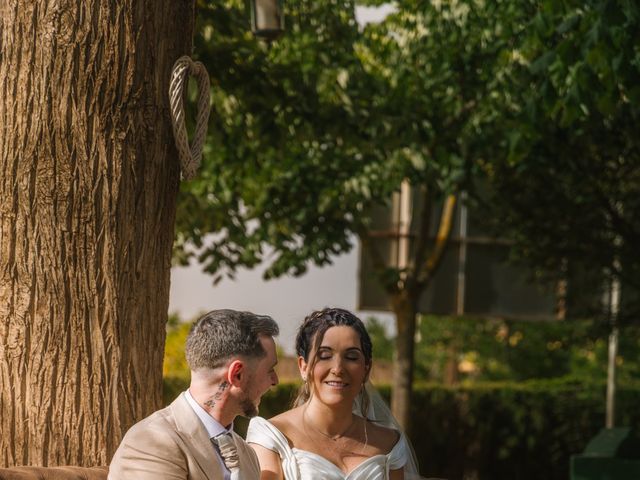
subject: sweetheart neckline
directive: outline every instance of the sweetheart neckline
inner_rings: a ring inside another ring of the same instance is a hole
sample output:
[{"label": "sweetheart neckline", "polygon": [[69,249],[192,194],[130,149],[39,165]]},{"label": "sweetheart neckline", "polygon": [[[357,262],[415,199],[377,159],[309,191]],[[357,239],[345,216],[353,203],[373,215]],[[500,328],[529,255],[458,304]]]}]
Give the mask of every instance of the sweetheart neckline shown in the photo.
[{"label": "sweetheart neckline", "polygon": [[326,458],[319,454],[306,450],[295,447],[290,447],[292,451],[296,451],[301,452],[305,454],[311,455],[314,457],[331,466],[341,473],[346,480],[351,474],[357,470],[366,463],[379,457],[387,458],[387,454],[377,454],[367,458],[347,473],[346,473],[335,464]]},{"label": "sweetheart neckline", "polygon": [[[262,417],[257,416],[252,419],[251,422],[263,423],[268,430],[275,434],[282,444],[286,446],[295,458],[295,451],[308,455],[321,460],[323,464],[329,464],[334,470],[340,474],[343,480],[347,480],[358,470],[364,465],[373,460],[382,457],[388,460],[392,452],[402,444],[402,435],[387,454],[377,454],[367,458],[350,471],[346,473],[335,464],[321,455],[310,451],[291,446],[288,440],[280,430],[268,420]],[[385,461],[384,469],[388,469],[388,461]]]}]

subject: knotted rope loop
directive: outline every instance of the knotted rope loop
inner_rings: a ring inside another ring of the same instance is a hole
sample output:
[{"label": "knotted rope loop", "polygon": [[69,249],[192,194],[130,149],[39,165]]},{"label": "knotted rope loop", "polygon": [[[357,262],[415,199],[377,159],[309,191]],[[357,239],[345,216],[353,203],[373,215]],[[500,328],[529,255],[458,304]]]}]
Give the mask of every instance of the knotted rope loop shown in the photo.
[{"label": "knotted rope loop", "polygon": [[[201,162],[202,152],[207,130],[210,110],[210,81],[205,66],[200,62],[194,62],[187,56],[181,56],[173,66],[169,89],[171,116],[174,137],[180,160],[182,175],[183,179],[188,180],[194,177]],[[186,129],[183,97],[188,81],[188,75],[194,76],[197,82],[198,90],[196,125],[191,146],[190,146]]]}]

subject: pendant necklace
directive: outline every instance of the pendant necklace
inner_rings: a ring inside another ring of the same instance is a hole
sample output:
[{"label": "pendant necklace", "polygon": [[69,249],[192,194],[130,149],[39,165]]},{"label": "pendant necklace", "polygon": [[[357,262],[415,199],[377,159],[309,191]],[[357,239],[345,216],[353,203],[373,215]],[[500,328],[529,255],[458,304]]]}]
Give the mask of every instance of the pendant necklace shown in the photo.
[{"label": "pendant necklace", "polygon": [[[331,440],[330,447],[334,452],[338,453],[333,446],[335,444],[349,432],[355,424],[356,420],[352,414],[352,421],[347,428],[337,435],[330,435],[318,429],[306,419],[306,411],[307,407],[305,406],[302,413],[303,428],[305,434],[309,440],[313,443],[313,441],[310,437],[307,431],[307,425],[316,433],[330,440]],[[360,452],[362,452],[366,449],[368,442],[367,422],[365,418],[364,423],[364,436],[365,440]]]},{"label": "pendant necklace", "polygon": [[324,437],[334,442],[338,440],[348,433],[350,429],[354,426],[355,420],[352,415],[352,422],[340,433],[335,435],[331,435],[321,431],[317,428],[310,422],[306,418],[306,405],[302,413],[303,423],[305,427],[305,433],[307,425],[314,431]]}]

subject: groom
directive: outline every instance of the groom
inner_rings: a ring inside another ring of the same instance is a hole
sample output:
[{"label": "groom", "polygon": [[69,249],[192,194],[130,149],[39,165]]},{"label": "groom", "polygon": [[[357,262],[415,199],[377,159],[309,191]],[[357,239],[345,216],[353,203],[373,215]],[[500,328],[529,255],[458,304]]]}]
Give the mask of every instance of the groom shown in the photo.
[{"label": "groom", "polygon": [[126,434],[111,461],[108,480],[135,480],[179,479],[200,480],[259,479],[260,469],[255,454],[242,438],[232,431],[233,421],[238,414],[250,417],[257,415],[261,396],[279,381],[274,370],[277,361],[274,337],[278,335],[280,329],[271,317],[230,310],[216,310],[206,314],[193,325],[186,342],[185,353],[191,372],[191,385],[169,406],[152,414],[132,427]]}]

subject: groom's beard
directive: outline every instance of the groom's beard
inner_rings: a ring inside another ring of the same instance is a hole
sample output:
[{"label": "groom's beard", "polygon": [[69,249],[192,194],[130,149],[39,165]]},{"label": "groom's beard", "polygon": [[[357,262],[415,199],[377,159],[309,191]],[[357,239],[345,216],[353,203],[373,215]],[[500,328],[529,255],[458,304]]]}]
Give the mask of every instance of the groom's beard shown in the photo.
[{"label": "groom's beard", "polygon": [[250,418],[254,417],[258,415],[258,408],[248,396],[241,400],[240,405],[244,417]]}]

